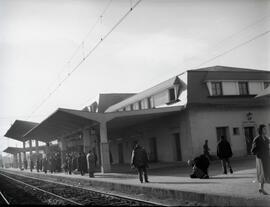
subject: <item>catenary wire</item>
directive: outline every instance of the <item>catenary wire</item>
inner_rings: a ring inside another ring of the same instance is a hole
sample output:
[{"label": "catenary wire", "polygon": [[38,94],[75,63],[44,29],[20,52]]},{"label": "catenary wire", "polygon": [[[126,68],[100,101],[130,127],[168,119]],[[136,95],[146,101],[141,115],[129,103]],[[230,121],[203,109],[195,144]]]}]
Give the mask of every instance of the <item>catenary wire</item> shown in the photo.
[{"label": "catenary wire", "polygon": [[107,38],[123,21],[138,5],[142,0],[138,0],[127,12],[123,15],[111,29],[98,41],[90,51],[86,54],[84,58],[82,58],[79,62],[67,75],[57,86],[53,91],[48,94],[42,101],[33,111],[27,118],[28,119],[47,101],[62,85],[80,66],[96,49],[106,38],[107,40]]},{"label": "catenary wire", "polygon": [[[68,59],[64,64],[57,74],[56,78],[53,81],[52,80],[47,88],[48,91],[51,87],[51,85],[59,79],[59,77],[67,67],[69,67],[71,62],[76,55],[82,48],[83,52],[84,53],[84,44],[86,40],[95,29],[99,22],[101,15],[103,18],[105,14],[109,8],[112,2],[112,0],[108,0],[108,1],[104,8],[101,12],[96,19],[94,24],[92,25],[90,29],[84,37],[83,39],[71,55]],[[84,55],[83,53],[83,57]],[[50,96],[49,94],[48,96]]]},{"label": "catenary wire", "polygon": [[234,50],[244,46],[253,41],[268,34],[269,34],[270,30],[268,30],[255,36],[250,39],[239,44],[230,49],[223,52],[222,53],[215,56],[203,62],[196,66],[197,67],[199,67],[214,60],[223,56],[233,51]]}]

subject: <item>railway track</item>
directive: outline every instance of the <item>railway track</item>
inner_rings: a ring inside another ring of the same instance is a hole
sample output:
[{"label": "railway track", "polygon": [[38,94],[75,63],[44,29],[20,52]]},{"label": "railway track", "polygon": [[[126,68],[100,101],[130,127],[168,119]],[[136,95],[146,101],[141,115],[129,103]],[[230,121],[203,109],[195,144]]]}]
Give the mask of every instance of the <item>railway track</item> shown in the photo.
[{"label": "railway track", "polygon": [[4,178],[16,183],[24,188],[31,194],[41,200],[41,203],[59,205],[93,205],[108,206],[108,205],[119,206],[164,206],[164,204],[156,203],[133,198],[116,195],[95,190],[89,189],[83,187],[75,186],[70,185],[56,182],[40,180],[40,179],[18,174],[4,172],[0,171],[0,176],[4,177]]},{"label": "railway track", "polygon": [[7,199],[0,190],[0,205],[10,205],[10,204]]}]

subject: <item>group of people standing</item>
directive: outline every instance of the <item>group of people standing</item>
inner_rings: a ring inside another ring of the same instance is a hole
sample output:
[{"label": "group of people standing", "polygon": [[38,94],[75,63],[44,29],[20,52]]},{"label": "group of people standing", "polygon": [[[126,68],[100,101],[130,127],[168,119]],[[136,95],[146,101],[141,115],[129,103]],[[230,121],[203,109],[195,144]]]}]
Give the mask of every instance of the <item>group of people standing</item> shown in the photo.
[{"label": "group of people standing", "polygon": [[[209,177],[208,173],[208,169],[210,165],[210,162],[213,158],[213,156],[209,154],[210,149],[208,146],[208,140],[205,140],[205,144],[203,146],[203,154],[199,156],[192,160],[188,160],[188,165],[192,167],[192,173],[190,176],[191,178],[195,178],[208,179]],[[232,150],[230,144],[226,139],[224,136],[221,136],[219,141],[217,145],[217,151],[216,155],[221,161],[222,166],[224,175],[225,174],[227,174],[227,166],[229,170],[232,175],[233,171],[230,163],[230,159],[233,155]]]},{"label": "group of people standing", "polygon": [[[61,157],[60,152],[52,152],[43,157],[39,156],[38,157],[37,155],[35,163],[33,158],[30,159],[30,169],[31,173],[35,167],[37,172],[43,171],[45,174],[49,171],[51,173],[60,172],[64,170],[66,174],[71,174],[79,171],[82,176],[87,173],[89,173],[89,177],[94,177],[94,173],[97,166],[97,157],[94,151],[95,150],[89,150],[88,154],[86,156],[84,152],[67,152],[64,157],[64,161],[62,167],[61,164]],[[24,169],[27,169],[27,160],[24,164]]]},{"label": "group of people standing", "polygon": [[86,156],[84,152],[78,152],[80,153],[74,152],[66,153],[63,168],[65,172],[65,173],[70,174],[75,171],[79,171],[82,176],[88,172],[89,173],[89,177],[94,177],[95,167],[96,169],[97,163],[97,157],[93,150],[89,150],[88,154]]}]

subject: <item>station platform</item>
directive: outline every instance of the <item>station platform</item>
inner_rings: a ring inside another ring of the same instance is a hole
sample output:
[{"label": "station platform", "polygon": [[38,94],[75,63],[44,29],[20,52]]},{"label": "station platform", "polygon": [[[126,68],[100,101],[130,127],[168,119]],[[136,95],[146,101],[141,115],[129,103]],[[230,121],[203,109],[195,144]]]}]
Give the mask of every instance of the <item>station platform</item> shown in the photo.
[{"label": "station platform", "polygon": [[[235,173],[224,175],[219,161],[212,161],[209,170],[210,179],[192,179],[188,177],[192,170],[188,166],[182,163],[159,163],[151,164],[148,171],[150,183],[140,183],[135,169],[130,169],[130,165],[118,165],[112,167],[114,172],[105,174],[95,173],[95,178],[90,178],[86,175],[82,176],[79,174],[68,175],[64,173],[47,173],[41,172],[37,173],[34,169],[32,173],[28,170],[21,171],[17,169],[3,169],[15,171],[40,178],[52,180],[85,187],[96,188],[108,192],[159,202],[169,206],[183,205],[222,206],[270,206],[270,195],[264,195],[259,194],[258,189],[259,185],[256,179],[255,158],[253,155],[232,160],[231,165]],[[270,184],[265,184],[265,190],[270,194]],[[185,203],[182,201],[191,201]]]}]

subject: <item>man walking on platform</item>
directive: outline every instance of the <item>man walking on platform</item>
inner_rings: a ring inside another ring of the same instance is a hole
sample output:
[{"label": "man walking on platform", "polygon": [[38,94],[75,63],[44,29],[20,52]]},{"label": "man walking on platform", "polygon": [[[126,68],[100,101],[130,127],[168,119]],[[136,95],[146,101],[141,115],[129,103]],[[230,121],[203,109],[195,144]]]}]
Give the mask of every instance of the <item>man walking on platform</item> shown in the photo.
[{"label": "man walking on platform", "polygon": [[229,159],[232,157],[232,152],[230,144],[225,138],[224,136],[221,136],[221,140],[219,142],[217,146],[217,155],[221,161],[224,172],[224,174],[227,174],[227,170],[226,165],[227,164],[229,168],[231,175],[233,172],[232,167],[231,167]]},{"label": "man walking on platform", "polygon": [[136,143],[134,148],[132,152],[131,160],[131,164],[132,168],[134,166],[137,170],[139,175],[139,179],[142,184],[143,182],[143,175],[144,173],[144,178],[146,183],[150,182],[148,180],[147,170],[148,166],[148,157],[146,152],[144,148],[143,148],[137,143]]}]

